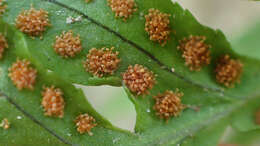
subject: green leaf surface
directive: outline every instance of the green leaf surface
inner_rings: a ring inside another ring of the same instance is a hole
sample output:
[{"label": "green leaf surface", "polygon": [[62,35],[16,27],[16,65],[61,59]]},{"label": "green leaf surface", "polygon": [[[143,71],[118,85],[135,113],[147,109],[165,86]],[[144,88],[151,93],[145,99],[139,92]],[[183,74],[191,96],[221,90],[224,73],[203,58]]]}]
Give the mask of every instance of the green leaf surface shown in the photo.
[{"label": "green leaf surface", "polygon": [[0,115],[0,122],[5,118],[9,121],[10,125],[10,128],[6,130],[0,128],[1,145],[5,146],[18,145],[23,146],[30,145],[34,145],[36,141],[40,145],[53,145],[60,146],[64,144],[64,143],[59,140],[55,137],[49,133],[42,127],[37,124],[31,119],[27,117],[13,105],[8,102],[5,97],[0,97],[0,108],[1,106]]},{"label": "green leaf surface", "polygon": [[260,132],[259,130],[253,130],[245,132],[238,131],[234,129],[231,129],[230,133],[231,134],[224,139],[226,140],[222,142],[225,144],[241,145],[244,146],[255,146],[259,145],[260,141],[259,142]]},{"label": "green leaf surface", "polygon": [[[208,106],[201,109],[201,112],[197,113],[192,110],[188,110],[180,119],[172,120],[167,124],[159,119],[146,110],[152,111],[152,104],[151,97],[140,100],[135,99],[135,97],[130,99],[135,100],[136,107],[141,109],[140,113],[138,113],[138,117],[142,117],[142,119],[138,119],[136,130],[141,133],[133,134],[127,134],[127,132],[119,132],[120,130],[114,131],[106,129],[107,128],[117,130],[97,113],[93,109],[86,100],[81,90],[76,89],[73,86],[59,78],[52,72],[47,72],[43,69],[41,67],[37,61],[32,61],[39,72],[36,87],[33,92],[25,90],[21,91],[15,88],[8,76],[8,69],[17,57],[14,52],[19,52],[24,46],[19,43],[19,46],[12,45],[14,40],[21,40],[21,32],[13,32],[13,29],[7,25],[1,24],[2,32],[6,34],[11,48],[5,52],[5,57],[1,64],[1,75],[0,80],[2,84],[0,87],[2,92],[6,93],[13,101],[15,103],[22,107],[28,113],[44,125],[52,130],[58,135],[65,139],[65,142],[72,144],[86,144],[86,140],[94,145],[98,145],[102,144],[109,145],[115,141],[119,144],[123,144],[130,140],[136,145],[152,143],[156,144],[167,143],[170,138],[174,137],[176,141],[187,135],[191,132],[195,131],[198,128],[191,125],[196,124],[201,127],[208,123],[200,123],[203,121],[207,120],[209,116],[215,116],[215,114],[221,114],[229,105],[220,105],[215,108]],[[40,105],[41,99],[41,91],[43,85],[54,85],[60,88],[64,91],[66,104],[64,119],[48,118],[43,115],[43,111]],[[93,129],[94,136],[91,137],[87,135],[81,135],[77,133],[73,121],[77,115],[86,112],[93,114],[101,126]],[[183,89],[188,88],[192,94],[195,90],[200,90],[201,93],[193,94],[194,99],[188,100],[190,104],[217,104],[221,101],[231,100],[229,98],[223,97],[213,93],[213,97],[209,96],[208,91],[205,91],[199,88],[194,87],[188,84],[183,84]],[[164,132],[165,129],[172,129],[163,135],[152,135],[155,131],[160,132],[160,131]],[[170,134],[174,134],[170,137],[161,137],[166,136]],[[152,129],[150,127],[154,125],[154,124],[158,125]],[[204,96],[204,101],[198,98]],[[153,92],[162,90],[164,90],[159,88]],[[136,141],[140,136],[142,140]],[[23,58],[26,58],[26,53],[24,53]],[[103,141],[97,141],[97,139],[103,139]],[[182,133],[178,133],[184,130],[186,131]],[[185,126],[191,126],[188,128]],[[159,139],[155,141],[154,139]]]},{"label": "green leaf surface", "polygon": [[[12,45],[14,40],[20,40],[20,32],[13,32],[13,29],[7,25],[1,24],[1,31],[4,34],[9,34],[5,37],[7,37],[9,45],[9,49],[5,53],[5,58],[0,62],[1,71],[0,82],[1,82],[0,86],[1,92],[4,92],[12,101],[14,103],[18,105],[31,116],[33,117],[43,125],[53,131],[58,136],[62,137],[62,142],[70,144],[77,143],[76,141],[80,141],[83,137],[77,132],[74,121],[77,116],[81,113],[89,113],[94,116],[99,124],[93,131],[94,132],[96,130],[100,132],[108,132],[107,128],[115,130],[119,129],[115,127],[94,110],[85,97],[82,91],[76,88],[71,84],[61,79],[54,74],[43,69],[38,63],[31,60],[34,64],[38,71],[37,80],[36,86],[33,92],[28,90],[24,90],[20,91],[15,87],[11,81],[8,76],[8,69],[11,65],[15,61],[17,57],[14,53],[15,50],[20,50],[15,47],[23,47],[22,45],[16,46]],[[61,119],[57,118],[52,118],[44,116],[42,107],[41,106],[41,93],[43,85],[48,86],[53,85],[59,88],[64,92],[66,105],[64,118]],[[5,141],[10,140],[10,137],[4,137]],[[18,144],[21,142],[17,139],[16,143]],[[96,134],[102,137],[102,134]],[[26,59],[25,55],[22,57]],[[90,136],[85,135],[86,137]]]},{"label": "green leaf surface", "polygon": [[218,145],[221,138],[230,121],[230,118],[228,117],[226,117],[222,119],[211,123],[212,124],[207,127],[203,128],[198,132],[194,135],[191,135],[185,139],[183,139],[180,143],[181,146],[216,146]]},{"label": "green leaf surface", "polygon": [[[12,1],[8,2],[9,10],[12,14],[3,17],[4,21],[13,25],[16,17],[22,9],[29,9],[32,3],[37,8],[43,8],[49,12],[52,27],[47,30],[44,36],[43,40],[37,38],[32,41],[31,37],[25,36],[25,42],[32,57],[37,59],[47,68],[60,76],[73,83],[88,85],[93,85],[108,84],[120,86],[121,73],[131,64],[141,64],[146,66],[159,75],[161,71],[169,72],[170,78],[177,78],[185,82],[210,90],[221,92],[223,91],[230,96],[241,97],[248,96],[248,94],[257,94],[260,92],[255,87],[249,85],[254,85],[259,83],[260,78],[250,78],[253,76],[257,76],[260,69],[256,67],[260,65],[258,61],[244,57],[240,57],[234,54],[221,31],[215,31],[207,27],[200,25],[188,11],[183,9],[177,4],[167,0],[162,3],[158,1],[137,1],[140,10],[126,23],[119,19],[115,19],[114,15],[108,6],[106,0],[97,1],[87,4],[83,1],[77,1],[73,2],[64,0],[60,2],[54,1],[49,2],[33,0],[34,1],[19,1],[19,3]],[[178,41],[191,34],[196,35],[203,35],[207,37],[207,43],[212,46],[211,52],[214,63],[219,56],[227,53],[236,58],[240,58],[244,65],[245,72],[241,79],[242,83],[235,88],[227,90],[220,85],[216,83],[214,75],[215,63],[204,68],[199,72],[190,72],[188,68],[184,65],[184,61],[181,57],[181,52],[177,51]],[[114,76],[100,79],[93,76],[85,71],[82,64],[89,49],[94,47],[98,48],[115,46],[116,50],[120,52],[120,57],[122,61],[119,68]],[[171,28],[176,31],[176,34],[172,33],[171,38],[165,47],[162,47],[158,44],[154,43],[149,40],[147,35],[144,31],[144,19],[139,15],[146,14],[149,8],[156,8],[172,15],[171,20]],[[66,30],[73,30],[75,33],[80,34],[84,49],[78,56],[72,59],[64,59],[56,54],[53,50],[52,46],[57,35]],[[83,14],[83,21],[73,24],[66,24],[66,19],[70,16],[76,17]],[[103,12],[101,14],[96,12],[96,8]],[[171,72],[171,68],[175,69],[174,73]],[[158,68],[159,72],[155,72],[156,68]]]},{"label": "green leaf surface", "polygon": [[207,127],[201,129],[195,134],[197,135],[191,135],[180,142],[181,146],[196,146],[207,145],[211,146],[221,144],[246,144],[247,146],[251,145],[253,146],[252,142],[253,143],[258,142],[259,136],[260,135],[256,133],[259,129],[259,126],[255,125],[255,121],[251,119],[253,119],[256,105],[260,106],[259,105],[259,98],[254,98],[249,100],[249,101],[238,106],[236,110],[220,120],[213,122]]},{"label": "green leaf surface", "polygon": [[237,130],[241,132],[246,132],[248,131],[260,129],[260,125],[257,125],[256,122],[256,113],[259,109],[260,107],[260,103],[259,99],[256,99],[247,103],[238,110],[236,112],[232,118],[232,126]]},{"label": "green leaf surface", "polygon": [[[66,0],[13,0],[7,2],[8,7],[7,11],[2,17],[0,31],[7,36],[9,47],[0,63],[1,70],[0,79],[0,90],[4,93],[25,111],[60,137],[63,143],[82,145],[166,145],[177,144],[206,126],[227,116],[248,99],[260,94],[260,77],[260,62],[256,59],[237,55],[231,49],[230,45],[221,31],[211,29],[198,23],[189,11],[182,9],[177,3],[173,3],[169,0],[137,0],[138,10],[133,17],[125,22],[120,19],[115,19],[111,10],[108,6],[106,0],[95,0],[88,4],[81,0],[76,1]],[[107,84],[117,86],[123,86],[129,97],[135,106],[137,114],[135,133],[130,133],[116,127],[98,113],[94,109],[86,99],[82,91],[73,87],[73,83],[96,86]],[[177,51],[178,41],[190,35],[203,35],[207,37],[207,43],[211,45],[212,63],[198,72],[192,72],[186,67],[179,51]],[[86,59],[86,55],[91,48],[113,47],[120,52],[121,64],[115,75],[102,78],[94,77],[84,70],[82,62]],[[180,116],[172,119],[166,123],[158,118],[152,108],[154,104],[152,97],[167,90],[174,90],[177,88],[184,92],[183,103],[191,106],[200,107],[199,111],[188,109],[184,110]],[[38,38],[32,39],[15,28],[15,19],[22,9],[29,9],[32,5],[37,9],[42,8],[49,12],[50,21],[52,25],[43,35],[43,39]],[[142,64],[158,75],[156,79],[157,83],[148,95],[141,97],[130,93],[128,89],[122,85],[121,74],[132,64]],[[156,8],[171,15],[171,29],[177,32],[171,34],[171,38],[164,47],[156,43],[151,42],[144,30],[144,16],[150,8]],[[244,64],[244,72],[240,83],[230,90],[216,83],[214,75],[215,62],[217,58],[228,52],[232,57],[240,59]],[[18,91],[7,76],[8,69],[17,57],[29,59],[39,72],[34,92],[25,90]],[[60,119],[45,117],[40,105],[42,85],[55,85],[64,91],[66,105],[64,118]],[[52,47],[56,36],[66,30],[71,30],[75,33],[80,34],[84,49],[74,59],[64,59],[56,54]],[[87,112],[91,114],[97,119],[98,126],[92,130],[93,136],[79,134],[73,121],[78,114]],[[83,21],[72,24],[67,24],[65,19],[71,16],[75,17],[83,15]],[[175,72],[171,72],[171,68],[175,68]],[[23,139],[17,139],[18,144]],[[5,137],[6,142],[9,137]]]},{"label": "green leaf surface", "polygon": [[258,22],[251,26],[250,28],[243,31],[242,32],[239,36],[234,38],[231,43],[234,47],[236,52],[253,58],[260,59],[260,44],[259,40],[260,36],[260,22]]}]

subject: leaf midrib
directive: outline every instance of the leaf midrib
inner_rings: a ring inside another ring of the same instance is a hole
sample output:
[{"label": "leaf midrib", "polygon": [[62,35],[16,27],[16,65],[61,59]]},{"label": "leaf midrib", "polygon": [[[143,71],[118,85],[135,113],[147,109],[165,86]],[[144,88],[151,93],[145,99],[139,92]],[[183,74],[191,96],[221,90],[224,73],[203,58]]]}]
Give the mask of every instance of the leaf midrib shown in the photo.
[{"label": "leaf midrib", "polygon": [[[239,101],[236,103],[234,103],[233,107],[231,107],[224,112],[221,112],[208,120],[208,121],[200,125],[198,126],[200,127],[192,128],[187,135],[184,130],[183,134],[178,134],[170,135],[166,138],[164,134],[164,136],[162,135],[163,138],[161,138],[166,140],[164,140],[163,144],[169,144],[174,142],[175,143],[180,143],[189,137],[190,135],[195,133],[205,127],[209,125],[208,124],[214,121],[216,121],[230,114],[237,109],[243,105],[247,103],[247,101],[255,98],[259,96],[253,96],[255,97],[247,98],[248,100],[244,101]],[[0,95],[7,99],[7,101],[11,104],[25,116],[41,127],[55,137],[62,142],[67,145],[75,146],[75,144],[73,144],[65,139],[61,136],[60,136],[54,131],[50,129],[45,125],[39,121],[27,112],[14,101],[9,97],[4,94],[5,93],[0,92]],[[173,137],[178,137],[178,135],[183,135],[184,137],[180,139],[168,141],[170,139]],[[157,145],[158,143],[158,141],[150,141],[152,145]]]},{"label": "leaf midrib", "polygon": [[65,144],[68,145],[74,146],[74,144],[73,144],[57,134],[58,133],[54,133],[56,132],[50,129],[45,125],[38,120],[33,116],[26,111],[19,105],[9,97],[3,93],[1,91],[0,94],[4,99],[5,97],[7,101],[11,104],[19,111],[25,116],[31,120],[33,122],[41,127],[56,138]]},{"label": "leaf midrib", "polygon": [[[169,72],[182,80],[186,82],[201,88],[210,90],[216,92],[223,93],[223,91],[222,90],[217,88],[213,88],[199,84],[190,80],[179,74],[175,72],[172,72],[170,68],[169,68],[160,61],[154,56],[150,53],[141,47],[137,44],[128,39],[115,31],[104,25],[95,20],[82,12],[73,8],[69,7],[66,5],[58,2],[54,0],[41,0],[43,1],[47,1],[55,4],[65,8],[71,11],[73,11],[81,15],[92,23],[96,25],[113,34],[118,37],[125,42],[129,44],[135,48],[142,52],[149,57],[154,61],[160,66],[163,67],[162,69],[168,72]],[[25,111],[9,97],[6,97],[9,103],[10,102],[12,104],[20,111],[26,116],[28,117],[34,122],[42,127],[65,144],[72,145],[74,145],[58,135],[57,134],[35,118]],[[202,128],[208,124],[204,124],[206,125],[199,127],[198,130]],[[221,113],[220,113],[221,116],[226,115]],[[188,136],[187,134],[186,138]]]},{"label": "leaf midrib", "polygon": [[150,58],[152,60],[161,67],[161,69],[166,71],[170,73],[180,79],[190,84],[206,90],[208,90],[222,94],[224,94],[224,92],[223,90],[219,88],[215,88],[203,85],[195,82],[185,77],[178,73],[172,71],[168,66],[164,64],[158,59],[139,45],[128,39],[119,33],[115,31],[107,26],[99,22],[85,14],[85,13],[73,8],[66,5],[55,0],[42,0],[40,1],[49,2],[56,5],[57,5],[66,9],[70,11],[72,11],[80,15],[84,18],[88,20],[92,23],[105,30],[111,33],[123,41],[140,51]]}]

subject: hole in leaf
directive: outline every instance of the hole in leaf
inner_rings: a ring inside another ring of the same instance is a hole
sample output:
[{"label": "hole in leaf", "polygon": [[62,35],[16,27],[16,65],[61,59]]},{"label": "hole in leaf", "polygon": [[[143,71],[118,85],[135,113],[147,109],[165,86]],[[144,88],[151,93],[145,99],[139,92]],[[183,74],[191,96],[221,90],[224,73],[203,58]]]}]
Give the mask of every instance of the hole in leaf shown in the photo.
[{"label": "hole in leaf", "polygon": [[124,91],[123,87],[116,87],[107,85],[97,86],[86,86],[82,85],[74,84],[76,87],[82,89],[85,95],[85,96],[95,109],[95,110],[111,122],[113,125],[122,129],[128,130],[132,132],[134,132],[135,125],[136,121],[136,113],[135,108],[133,104],[129,99],[126,92]]}]

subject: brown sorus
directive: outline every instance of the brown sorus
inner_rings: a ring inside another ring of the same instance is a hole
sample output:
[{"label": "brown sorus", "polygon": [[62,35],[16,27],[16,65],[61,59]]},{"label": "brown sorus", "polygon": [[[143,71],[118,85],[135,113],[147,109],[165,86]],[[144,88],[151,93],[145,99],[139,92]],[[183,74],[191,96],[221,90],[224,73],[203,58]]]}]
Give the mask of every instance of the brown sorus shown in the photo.
[{"label": "brown sorus", "polygon": [[108,2],[108,4],[111,8],[113,12],[115,12],[116,17],[118,17],[122,18],[126,21],[129,17],[131,17],[133,13],[137,11],[137,6],[134,0],[107,0]]},{"label": "brown sorus", "polygon": [[48,17],[48,12],[42,9],[38,10],[36,10],[36,9],[32,7],[28,10],[22,10],[18,16],[17,15],[16,22],[16,27],[21,31],[33,37],[34,36],[38,36],[42,35],[42,34],[46,29],[46,27],[50,26],[49,20]]},{"label": "brown sorus", "polygon": [[3,54],[6,48],[8,48],[8,45],[6,40],[4,36],[0,33],[0,60],[3,56]]},{"label": "brown sorus", "polygon": [[0,124],[0,128],[1,127],[6,130],[10,128],[10,124],[7,118],[4,118]]},{"label": "brown sorus", "polygon": [[5,0],[0,0],[0,16],[4,13],[7,7],[6,3],[5,5]]},{"label": "brown sorus", "polygon": [[227,87],[234,87],[234,84],[240,82],[240,78],[243,71],[243,65],[239,60],[231,59],[229,55],[224,55],[219,59],[215,70],[216,74],[216,78],[217,82],[218,82],[226,86]]},{"label": "brown sorus", "polygon": [[92,48],[87,55],[87,59],[84,63],[84,66],[86,70],[94,75],[99,77],[103,77],[105,75],[112,75],[116,69],[117,69],[120,62],[120,59],[118,58],[119,52],[114,52],[114,47],[110,48],[104,48],[100,49]]},{"label": "brown sorus", "polygon": [[11,79],[16,87],[20,90],[22,90],[24,88],[28,89],[33,90],[37,75],[37,70],[32,67],[31,67],[30,63],[31,65],[30,61],[29,61],[25,59],[21,60],[17,59],[18,60],[14,63],[12,65],[8,70],[9,70],[9,74],[8,75]]},{"label": "brown sorus", "polygon": [[142,66],[143,65],[135,64],[134,66],[130,65],[126,71],[122,74],[125,85],[129,88],[131,92],[138,94],[136,95],[147,94],[149,89],[152,89],[155,83],[155,77],[153,73],[154,72],[149,71],[147,68]]},{"label": "brown sorus", "polygon": [[71,30],[67,32],[64,31],[60,36],[56,36],[56,39],[54,44],[53,47],[56,53],[60,55],[65,58],[72,57],[73,57],[77,54],[82,50],[82,46],[81,42],[80,37],[79,35],[75,36],[73,36],[73,32]]},{"label": "brown sorus", "polygon": [[180,41],[180,46],[179,44],[178,49],[182,51],[182,56],[185,60],[185,65],[188,66],[191,71],[198,71],[204,66],[210,64],[211,58],[210,53],[210,49],[209,51],[210,45],[205,44],[206,37],[202,36],[192,36],[191,34],[191,36]]},{"label": "brown sorus", "polygon": [[94,134],[91,131],[91,129],[95,127],[98,124],[94,123],[96,122],[94,118],[88,114],[86,113],[84,114],[82,114],[77,117],[75,121],[77,127],[77,131],[81,134],[83,134],[87,132],[91,137]]},{"label": "brown sorus", "polygon": [[56,88],[53,86],[49,87],[44,87],[44,89],[42,93],[42,101],[41,103],[44,109],[46,117],[47,116],[52,116],[62,118],[64,114],[64,110],[65,104],[63,97],[63,93],[60,88]]},{"label": "brown sorus", "polygon": [[162,94],[158,94],[158,95],[154,97],[155,101],[155,104],[153,108],[156,112],[156,116],[157,114],[160,118],[168,120],[171,117],[175,117],[179,115],[180,113],[185,107],[181,102],[181,98],[183,95],[183,93],[182,93],[177,90],[175,92],[167,90]]},{"label": "brown sorus", "polygon": [[160,12],[159,10],[153,8],[149,10],[149,12],[145,17],[146,20],[145,25],[145,31],[149,34],[150,38],[150,40],[158,42],[163,46],[166,44],[169,39],[170,35],[170,21],[169,19],[170,15],[165,13]]}]

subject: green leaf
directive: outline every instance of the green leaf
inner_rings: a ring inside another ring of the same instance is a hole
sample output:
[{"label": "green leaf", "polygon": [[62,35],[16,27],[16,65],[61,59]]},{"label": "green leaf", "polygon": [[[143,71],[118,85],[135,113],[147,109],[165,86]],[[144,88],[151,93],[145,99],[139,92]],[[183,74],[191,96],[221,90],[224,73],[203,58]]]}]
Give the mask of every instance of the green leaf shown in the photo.
[{"label": "green leaf", "polygon": [[221,119],[211,123],[208,127],[203,128],[196,133],[196,135],[192,135],[182,140],[180,144],[183,146],[195,146],[207,145],[230,144],[241,144],[248,145],[256,142],[259,138],[260,134],[257,134],[258,128],[259,128],[252,119],[254,118],[253,114],[255,113],[255,110],[253,110],[257,104],[259,107],[259,96],[258,98],[254,98],[249,100],[248,102],[244,103],[238,107],[235,111],[236,112],[231,113],[227,116]]},{"label": "green leaf", "polygon": [[[205,121],[210,116],[214,116],[221,113],[227,109],[228,105],[216,106],[216,108],[209,107],[202,108],[200,114],[190,110],[177,121],[171,121],[166,126],[164,121],[161,121],[151,113],[147,113],[147,109],[151,111],[152,102],[150,102],[151,98],[146,100],[136,101],[136,107],[142,109],[142,113],[138,113],[138,117],[142,116],[143,119],[138,119],[137,131],[145,131],[136,136],[122,132],[108,130],[103,127],[106,127],[115,130],[117,129],[112,126],[98,114],[93,109],[85,99],[81,91],[74,88],[73,86],[59,78],[52,72],[47,72],[43,69],[41,67],[38,62],[32,61],[39,71],[39,73],[36,87],[34,91],[21,91],[17,90],[7,76],[8,72],[8,68],[14,60],[15,62],[16,56],[13,51],[18,51],[22,48],[17,49],[12,45],[14,40],[21,40],[21,33],[17,32],[13,32],[13,29],[7,25],[2,24],[1,27],[7,36],[11,49],[7,50],[4,61],[0,63],[1,69],[1,76],[0,80],[2,84],[0,87],[2,92],[6,93],[12,101],[20,106],[32,116],[52,130],[58,135],[66,139],[66,142],[76,144],[80,143],[85,144],[85,140],[89,139],[93,145],[106,144],[111,144],[116,139],[120,139],[119,144],[131,140],[134,142],[138,137],[143,137],[144,141],[136,142],[138,144],[154,143],[153,139],[162,139],[155,142],[165,143],[172,137],[167,137],[164,139],[161,137],[170,134],[174,134],[173,137],[176,137],[176,141],[191,132],[198,128],[196,127],[184,128],[185,125],[196,124],[202,127],[205,123],[202,124],[201,121]],[[66,106],[64,119],[59,119],[44,117],[42,108],[40,106],[42,85],[51,85],[53,84],[62,89],[65,95]],[[94,136],[82,135],[77,134],[73,121],[78,114],[85,112],[92,113],[98,120],[100,126],[93,130]],[[190,91],[201,90],[202,93],[193,94],[194,99],[189,101],[190,103],[207,104],[216,104],[219,102],[224,100],[226,98],[215,94],[216,100],[207,94],[209,92],[195,87]],[[163,131],[166,129],[173,129],[163,135],[150,135],[151,132],[157,131]],[[155,129],[149,129],[153,124],[159,124]],[[199,96],[203,96],[205,99],[204,103],[200,101]],[[192,88],[192,86],[187,84],[183,87]],[[186,130],[183,134],[179,134],[178,131],[182,131]],[[105,141],[96,141],[101,138]],[[23,47],[21,41],[19,47]],[[176,126],[172,126],[171,122]],[[140,129],[138,125],[142,126]],[[159,87],[157,90],[160,91]],[[25,59],[26,55],[24,55]]]},{"label": "green leaf", "polygon": [[[130,19],[125,22],[120,19],[115,19],[111,10],[107,5],[106,0],[95,0],[88,4],[81,0],[76,1],[66,0],[18,0],[7,1],[8,10],[2,17],[0,31],[6,35],[10,46],[5,53],[4,58],[0,63],[1,70],[0,81],[0,90],[8,96],[11,102],[16,104],[42,124],[52,130],[55,134],[62,138],[64,143],[83,145],[166,145],[177,144],[191,135],[195,135],[199,130],[227,116],[239,107],[249,99],[260,94],[260,78],[255,78],[260,75],[259,60],[237,55],[232,50],[230,45],[221,31],[211,29],[198,23],[189,11],[182,9],[177,3],[173,3],[169,0],[160,1],[156,0],[136,0],[139,9]],[[115,127],[92,107],[81,90],[74,87],[73,83],[96,86],[105,84],[117,86],[123,86],[130,100],[134,103],[137,114],[135,133],[131,133]],[[212,63],[198,72],[192,72],[186,67],[179,51],[177,51],[178,41],[190,35],[203,35],[207,37],[207,43],[211,45]],[[103,78],[94,77],[83,69],[82,61],[86,59],[86,55],[91,48],[111,47],[115,46],[116,50],[120,52],[121,65],[114,75]],[[167,90],[174,90],[177,88],[184,92],[183,103],[191,106],[200,107],[199,111],[185,109],[179,117],[173,118],[166,123],[158,118],[153,110],[154,101],[152,97]],[[37,9],[42,8],[49,12],[50,21],[52,25],[43,35],[43,39],[37,38],[33,39],[17,30],[14,25],[16,16],[24,9],[29,9],[32,5]],[[128,89],[122,85],[121,74],[132,64],[142,64],[158,75],[156,79],[157,83],[148,95],[141,97],[130,93]],[[144,30],[144,16],[150,8],[156,8],[171,15],[171,29],[177,32],[171,34],[171,38],[165,47],[150,41]],[[226,53],[235,58],[239,58],[244,64],[244,73],[241,79],[241,83],[234,88],[228,89],[216,83],[214,74],[215,62],[217,58]],[[33,92],[25,90],[18,91],[7,76],[9,68],[17,57],[26,58],[30,60],[39,72],[36,88]],[[66,105],[64,118],[60,119],[45,117],[40,106],[42,85],[53,85],[61,88],[64,92]],[[80,34],[84,49],[74,59],[63,59],[54,52],[52,47],[55,37],[65,30],[71,30],[75,33]],[[93,131],[93,136],[79,134],[76,130],[74,120],[77,114],[88,112],[97,119],[98,125]],[[83,21],[72,24],[67,24],[65,19],[71,16],[75,17],[83,15]],[[16,139],[18,144],[23,139]],[[175,72],[171,72],[171,68],[175,68]]]},{"label": "green leaf", "polygon": [[[18,144],[22,146],[27,145],[34,145],[36,141],[40,145],[53,145],[60,146],[64,144],[63,142],[62,142],[52,135],[45,129],[47,127],[43,127],[37,124],[31,119],[26,116],[13,105],[8,102],[5,97],[0,97],[0,108],[1,106],[0,115],[0,122],[5,118],[9,121],[10,125],[10,128],[4,131],[1,127],[0,130],[1,144],[8,145],[18,145]],[[45,139],[44,141],[42,140]]]},{"label": "green leaf", "polygon": [[[85,97],[82,91],[76,88],[71,84],[61,79],[51,72],[48,72],[41,67],[38,63],[31,60],[34,64],[38,71],[37,79],[37,83],[35,88],[33,92],[28,90],[19,91],[13,84],[8,75],[8,69],[17,57],[13,52],[20,49],[15,49],[14,40],[23,40],[20,38],[21,32],[13,32],[13,29],[7,25],[2,23],[1,26],[1,32],[6,35],[9,45],[9,49],[5,52],[5,56],[4,60],[0,64],[1,73],[0,80],[1,84],[0,85],[1,92],[3,92],[9,97],[10,101],[18,105],[22,110],[28,112],[29,116],[33,117],[42,125],[49,128],[56,135],[62,137],[63,142],[71,144],[71,139],[73,139],[76,144],[75,140],[81,140],[81,138],[76,130],[74,121],[77,116],[81,113],[89,113],[94,116],[98,123],[100,124],[93,132],[97,131],[102,133],[103,132],[107,133],[110,131],[105,128],[108,128],[114,130],[123,131],[115,127],[94,110]],[[55,118],[51,118],[44,116],[43,111],[41,107],[41,92],[44,85],[48,86],[53,85],[62,89],[63,93],[64,91],[66,105],[64,118],[60,119]],[[24,140],[22,139],[17,139],[16,143],[18,144],[21,142],[17,140]],[[8,136],[3,138],[7,141],[8,140]],[[116,132],[115,131],[115,135],[120,133]],[[26,59],[25,55],[22,57]],[[23,47],[21,44],[19,47]],[[127,132],[124,133],[127,135]]]},{"label": "green leaf", "polygon": [[242,132],[246,132],[248,131],[260,129],[260,125],[257,125],[256,122],[256,113],[259,109],[260,108],[260,104],[259,99],[258,99],[251,101],[247,103],[238,110],[236,112],[232,118],[232,126],[237,130]]},{"label": "green leaf", "polygon": [[259,51],[260,45],[259,39],[260,35],[260,22],[257,23],[253,25],[243,32],[237,37],[236,37],[232,40],[232,44],[236,50],[235,50],[236,52],[253,58],[260,59]]},{"label": "green leaf", "polygon": [[213,122],[207,127],[203,128],[196,133],[195,135],[191,135],[185,139],[184,139],[179,143],[183,146],[195,146],[214,145],[218,145],[221,138],[230,121],[230,119],[229,117],[225,117],[220,120]]},{"label": "green leaf", "polygon": [[259,145],[259,143],[260,131],[258,130],[253,130],[245,132],[241,132],[236,130],[237,129],[232,129],[228,132],[230,133],[225,139],[222,143],[227,144],[234,144],[249,146],[254,146]]},{"label": "green leaf", "polygon": [[[58,75],[73,83],[88,85],[93,85],[108,84],[120,86],[121,73],[131,64],[142,64],[146,66],[150,69],[158,68],[159,72],[154,72],[159,74],[163,71],[168,72],[172,78],[177,78],[191,84],[211,90],[220,92],[223,90],[230,96],[236,96],[241,97],[248,96],[249,93],[259,93],[259,90],[250,86],[258,83],[260,79],[256,79],[250,80],[250,77],[259,71],[258,65],[258,61],[244,57],[240,57],[234,54],[221,31],[215,31],[198,23],[190,13],[190,12],[181,8],[177,3],[173,4],[171,1],[167,0],[162,3],[158,1],[136,1],[139,7],[139,11],[129,21],[125,22],[119,19],[115,19],[113,14],[106,1],[97,1],[87,4],[83,1],[79,1],[73,2],[64,0],[60,3],[56,1],[47,2],[43,1],[38,1],[19,1],[18,5],[16,1],[8,2],[9,10],[12,14],[4,16],[3,20],[10,24],[14,24],[15,18],[22,9],[29,9],[32,3],[37,8],[42,8],[48,11],[52,25],[44,35],[43,40],[37,38],[32,41],[31,37],[25,36],[25,41],[31,56],[43,64],[43,66],[54,72]],[[177,49],[178,41],[192,34],[195,35],[203,35],[207,37],[207,43],[212,46],[211,52],[214,63],[221,54],[228,53],[233,56],[240,59],[245,65],[245,71],[255,69],[244,73],[242,80],[242,84],[233,89],[226,90],[220,85],[216,83],[214,76],[214,71],[215,63],[209,66],[204,68],[199,72],[190,72],[185,65],[180,53]],[[106,78],[97,78],[86,72],[82,66],[82,61],[86,59],[85,57],[89,50],[94,47],[99,48],[104,47],[108,47],[115,46],[120,53],[120,58],[123,58],[119,68],[114,76]],[[171,39],[164,48],[160,45],[150,41],[144,30],[144,18],[139,15],[146,14],[149,8],[157,8],[172,15],[171,20],[171,27],[177,34],[171,33]],[[72,30],[81,36],[84,49],[78,56],[73,59],[64,59],[56,54],[53,50],[52,45],[56,36],[65,30]],[[76,17],[83,14],[83,21],[73,24],[66,24],[66,19],[70,16]],[[100,13],[96,13],[96,8],[99,8],[105,15],[100,15]],[[175,69],[174,73],[171,72],[171,68]]]}]

